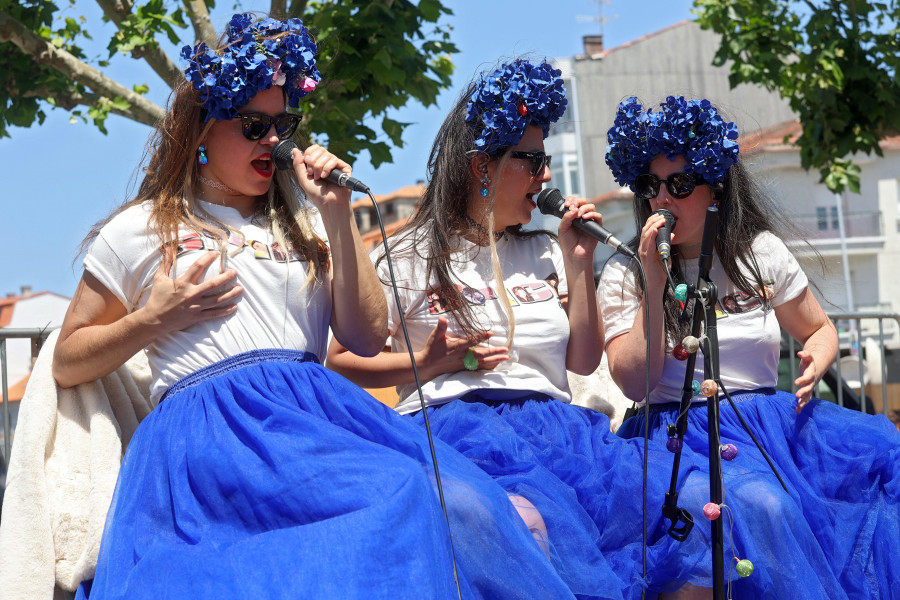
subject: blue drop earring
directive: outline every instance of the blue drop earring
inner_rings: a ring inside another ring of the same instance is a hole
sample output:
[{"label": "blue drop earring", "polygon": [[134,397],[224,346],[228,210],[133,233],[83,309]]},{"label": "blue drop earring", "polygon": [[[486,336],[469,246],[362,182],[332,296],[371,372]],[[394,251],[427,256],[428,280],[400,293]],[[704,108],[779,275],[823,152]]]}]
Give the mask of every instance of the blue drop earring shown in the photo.
[{"label": "blue drop earring", "polygon": [[489,193],[489,186],[490,180],[487,174],[485,173],[481,180],[482,188],[480,192],[482,197],[487,197]]},{"label": "blue drop earring", "polygon": [[208,159],[205,153],[206,150],[205,145],[201,144],[198,149],[198,160],[199,164],[204,165],[208,164]]}]

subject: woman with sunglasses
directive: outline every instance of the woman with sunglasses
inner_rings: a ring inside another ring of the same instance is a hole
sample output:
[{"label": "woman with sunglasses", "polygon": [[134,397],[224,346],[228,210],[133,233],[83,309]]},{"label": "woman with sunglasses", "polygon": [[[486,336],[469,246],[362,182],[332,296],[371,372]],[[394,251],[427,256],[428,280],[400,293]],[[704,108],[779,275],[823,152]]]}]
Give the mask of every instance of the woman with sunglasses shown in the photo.
[{"label": "woman with sunglasses", "polygon": [[[607,162],[617,182],[635,192],[634,213],[640,234],[631,242],[646,275],[646,290],[642,290],[635,260],[617,254],[605,265],[598,290],[606,335],[606,346],[612,377],[629,398],[642,402],[649,376],[650,436],[656,442],[666,442],[679,416],[687,354],[681,341],[691,332],[693,301],[684,306],[667,282],[696,284],[706,213],[713,205],[719,210],[710,277],[716,286],[716,324],[721,381],[736,405],[719,401],[721,445],[731,444],[723,462],[724,507],[719,507],[724,521],[726,574],[736,598],[884,598],[898,595],[896,558],[900,553],[900,440],[884,418],[859,414],[813,398],[816,385],[837,356],[837,332],[809,288],[807,278],[777,233],[793,231],[769,198],[753,182],[739,158],[737,125],[725,121],[708,101],[669,97],[658,112],[643,108],[634,97],[622,102],[608,136]],[[711,527],[703,515],[709,499],[709,463],[707,397],[695,390],[682,451],[678,505],[693,514],[695,526],[691,535],[709,542]],[[776,390],[782,328],[802,344],[796,395]],[[675,597],[710,597],[712,555],[708,553]],[[668,268],[657,249],[657,236],[665,221],[658,209],[668,210],[675,218]],[[625,437],[643,437],[645,422],[643,410],[623,424],[617,433]],[[750,560],[756,567],[748,578],[736,578],[733,558]],[[785,483],[785,491],[749,434],[758,439]],[[704,381],[702,352],[697,358],[693,380]],[[653,574],[660,581],[668,581],[664,563]],[[649,310],[649,329],[645,323],[644,306]]]},{"label": "woman with sunglasses", "polygon": [[[330,170],[350,168],[318,145],[293,154],[294,174],[274,171],[270,153],[276,141],[292,136],[301,117],[291,110],[316,86],[315,46],[299,19],[253,21],[249,15],[235,14],[218,51],[202,45],[182,50],[188,68],[151,143],[149,165],[137,196],[91,232],[83,277],[56,344],[53,373],[61,386],[71,386],[104,376],[144,349],[150,363],[152,401],[159,405],[143,420],[128,445],[102,539],[94,582],[82,584],[78,597],[125,598],[446,598],[458,595],[446,523],[433,482],[429,448],[419,429],[322,365],[328,332],[359,354],[372,354],[384,347],[386,311],[383,291],[360,239],[349,205],[349,191],[326,182]],[[441,467],[449,516],[456,529],[472,525],[478,545],[455,546],[463,597],[522,598],[533,591],[538,597],[567,597],[568,591],[521,524],[504,491],[461,455],[441,446]]]},{"label": "woman with sunglasses", "polygon": [[[563,114],[567,103],[560,73],[545,62],[535,65],[520,58],[478,78],[465,89],[438,132],[429,160],[429,182],[419,209],[408,225],[389,241],[394,274],[432,432],[440,439],[460,451],[500,484],[573,593],[580,598],[641,597],[641,474],[643,443],[616,438],[605,415],[572,405],[566,370],[590,374],[600,362],[603,342],[593,278],[592,257],[597,242],[571,226],[576,216],[600,223],[601,217],[585,199],[568,198],[557,236],[541,231],[525,231],[542,186],[551,179],[543,142],[551,124]],[[391,347],[373,358],[358,357],[335,341],[329,348],[328,365],[360,385],[375,387],[396,385],[400,398],[396,410],[424,428],[425,419],[382,248],[372,252],[388,298]],[[670,460],[662,444],[650,448],[651,470],[661,475],[651,479],[651,490],[662,495],[662,469]],[[662,526],[656,510],[648,526],[652,532]],[[454,541],[468,535],[464,531],[454,533]],[[691,550],[683,550],[688,564]],[[480,290],[478,297],[464,291]]]}]

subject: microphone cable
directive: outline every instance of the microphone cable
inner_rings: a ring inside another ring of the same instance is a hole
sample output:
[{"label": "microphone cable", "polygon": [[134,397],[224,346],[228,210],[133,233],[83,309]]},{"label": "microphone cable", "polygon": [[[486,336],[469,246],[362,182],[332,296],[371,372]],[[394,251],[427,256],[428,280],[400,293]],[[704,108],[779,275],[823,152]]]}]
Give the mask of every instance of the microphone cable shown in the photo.
[{"label": "microphone cable", "polygon": [[643,413],[645,421],[644,426],[644,453],[642,479],[642,593],[642,600],[646,599],[647,558],[648,536],[648,506],[647,489],[649,465],[650,406],[650,363],[651,357],[650,330],[650,318],[646,276],[640,259],[636,258],[638,269],[640,275],[644,298],[643,306],[645,333],[645,392]]},{"label": "microphone cable", "polygon": [[[382,238],[394,298],[398,311],[401,326],[408,351],[424,419],[429,448],[435,473],[436,483],[440,503],[447,527],[448,537],[450,544],[451,562],[454,580],[459,600],[462,598],[452,538],[452,532],[440,475],[434,442],[414,355],[407,328],[404,313],[401,305],[385,230],[379,206],[368,186],[344,173],[333,169],[326,180],[333,184],[366,194],[372,202]],[[288,171],[292,170],[292,150],[299,147],[291,140],[281,140],[272,148],[271,155],[277,169]]]},{"label": "microphone cable", "polygon": [[452,537],[452,530],[446,505],[430,423],[412,346],[409,336],[404,313],[400,300],[392,263],[389,246],[379,206],[371,192],[367,188],[366,193],[372,202],[381,234],[394,299],[398,312],[401,327],[409,355],[424,422],[436,480],[436,485],[441,506],[445,518],[450,546],[451,560],[453,575],[459,599],[462,600],[461,592]]}]

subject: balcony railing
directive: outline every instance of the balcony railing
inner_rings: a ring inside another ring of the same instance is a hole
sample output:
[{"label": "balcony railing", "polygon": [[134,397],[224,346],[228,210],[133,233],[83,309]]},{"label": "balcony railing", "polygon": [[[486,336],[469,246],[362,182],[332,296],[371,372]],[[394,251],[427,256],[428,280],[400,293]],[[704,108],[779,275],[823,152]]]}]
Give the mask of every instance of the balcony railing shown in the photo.
[{"label": "balcony railing", "polygon": [[[859,212],[848,212],[843,215],[845,238],[880,237],[884,235],[881,215],[879,211],[864,211]],[[816,215],[800,215],[791,217],[791,221],[807,239],[836,239],[840,237],[840,229],[835,215],[829,214],[824,216]]]}]

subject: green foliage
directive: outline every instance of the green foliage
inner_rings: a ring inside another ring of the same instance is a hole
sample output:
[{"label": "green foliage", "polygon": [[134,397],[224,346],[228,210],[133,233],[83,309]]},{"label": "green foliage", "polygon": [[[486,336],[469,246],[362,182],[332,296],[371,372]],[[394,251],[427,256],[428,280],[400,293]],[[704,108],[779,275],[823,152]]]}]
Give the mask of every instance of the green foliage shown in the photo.
[{"label": "green foliage", "polygon": [[[391,161],[391,147],[402,147],[404,129],[409,125],[391,118],[391,111],[415,101],[427,106],[434,104],[440,91],[450,86],[453,67],[449,56],[458,51],[450,41],[449,28],[438,22],[451,12],[438,0],[321,0],[317,2],[289,2],[292,11],[304,10],[303,14],[287,15],[302,18],[319,45],[319,67],[325,78],[317,90],[306,99],[301,135],[311,140],[327,142],[331,150],[351,160],[368,150],[373,165]],[[91,37],[83,18],[72,17],[77,0],[0,0],[0,12],[5,12],[35,34],[103,72],[118,55],[140,60],[150,48],[158,49],[160,39],[178,46],[194,43],[192,30],[187,25],[186,4],[177,0],[145,0],[136,2],[131,13],[119,23],[107,45],[108,57],[88,61],[82,48]],[[43,122],[47,107],[68,110],[73,121],[92,121],[104,134],[110,110],[128,111],[129,103],[98,90],[89,90],[53,68],[39,63],[10,42],[0,43],[0,137],[9,135],[7,125],[24,127]],[[121,82],[145,96],[150,88],[145,84]],[[86,110],[76,108],[87,96],[93,100]]]},{"label": "green foliage", "polygon": [[[46,117],[44,101],[50,102],[50,106],[66,104],[65,97],[75,93],[80,94],[84,92],[84,88],[75,83],[55,69],[35,62],[32,57],[22,52],[12,42],[1,42],[0,47],[0,137],[9,137],[8,126],[27,127],[36,122],[41,125]],[[61,27],[54,31],[51,27],[56,6],[45,0],[28,3],[21,3],[11,0],[0,0],[0,13],[5,13],[20,23],[27,24],[41,37],[51,42],[55,47],[64,49],[78,57],[84,56],[74,42],[79,35],[84,35],[79,22],[71,18],[61,19]]]},{"label": "green foliage", "polygon": [[749,83],[763,86],[787,99],[803,125],[803,133],[798,142],[803,168],[818,168],[823,182],[833,191],[859,191],[859,169],[852,161],[852,154],[860,152],[882,154],[878,142],[883,136],[896,134],[900,128],[900,89],[896,79],[900,58],[900,0],[877,1],[863,0],[695,0],[695,13],[701,26],[723,36],[715,61],[720,66],[731,60],[730,84]]},{"label": "green foliage", "polygon": [[[353,157],[368,149],[373,167],[391,160],[390,146],[403,147],[402,134],[407,124],[389,118],[389,110],[400,108],[413,99],[426,106],[434,104],[440,90],[450,86],[453,66],[448,57],[456,48],[450,41],[448,30],[437,26],[438,18],[451,12],[435,0],[422,0],[416,5],[407,0],[356,0],[310,3],[305,14],[301,16],[319,46],[319,67],[325,78],[316,92],[307,97],[307,111],[313,116],[304,120],[305,132],[313,138],[327,138],[329,149],[340,155]],[[363,123],[374,119],[381,119],[383,137]]]},{"label": "green foliage", "polygon": [[156,36],[163,32],[172,44],[179,45],[180,39],[173,26],[183,30],[187,28],[184,18],[183,11],[179,8],[170,14],[167,13],[163,0],[151,0],[146,4],[139,7],[119,24],[118,30],[108,45],[109,57],[113,57],[118,52],[128,55],[147,47],[153,47],[157,45]]}]

